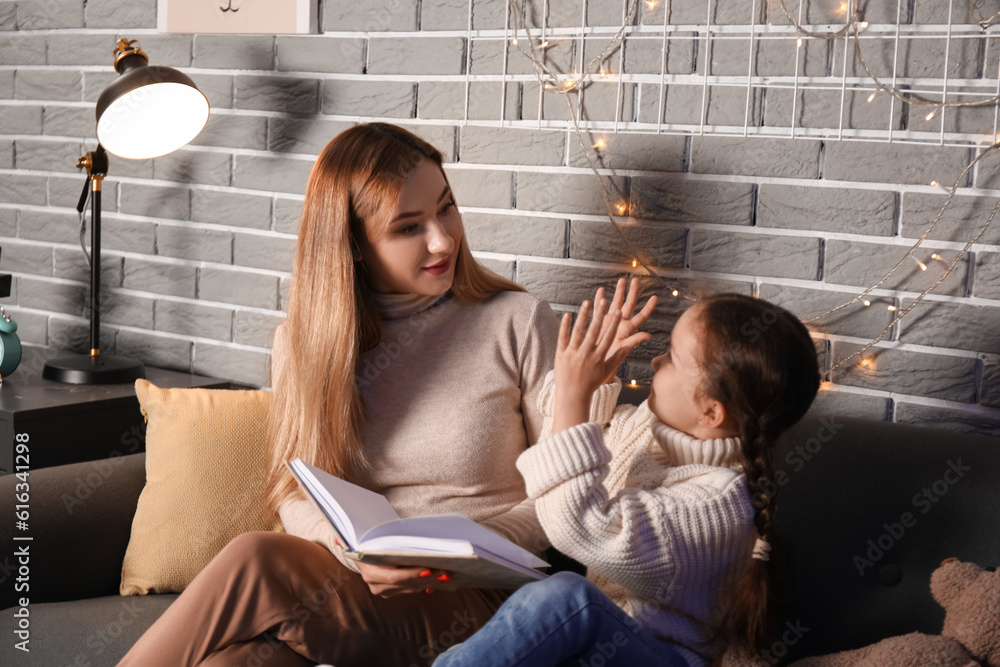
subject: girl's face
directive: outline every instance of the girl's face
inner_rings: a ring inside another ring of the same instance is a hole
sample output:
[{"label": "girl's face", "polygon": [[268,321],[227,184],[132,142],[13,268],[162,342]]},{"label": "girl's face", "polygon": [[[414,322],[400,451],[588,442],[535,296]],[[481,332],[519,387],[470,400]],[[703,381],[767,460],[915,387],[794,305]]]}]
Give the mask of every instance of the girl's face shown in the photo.
[{"label": "girl's face", "polygon": [[675,429],[701,439],[720,437],[717,410],[721,405],[704,395],[701,389],[703,385],[701,324],[698,318],[699,306],[695,305],[684,312],[677,322],[672,332],[668,352],[651,360],[655,374],[653,378],[649,400],[649,408],[661,422]]},{"label": "girl's face", "polygon": [[359,239],[360,253],[375,291],[383,293],[430,295],[444,294],[452,285],[459,248],[463,238],[463,224],[450,189],[439,167],[432,160],[422,159],[411,175],[403,182],[398,203],[385,232],[380,234],[370,222],[366,222],[365,238]]}]

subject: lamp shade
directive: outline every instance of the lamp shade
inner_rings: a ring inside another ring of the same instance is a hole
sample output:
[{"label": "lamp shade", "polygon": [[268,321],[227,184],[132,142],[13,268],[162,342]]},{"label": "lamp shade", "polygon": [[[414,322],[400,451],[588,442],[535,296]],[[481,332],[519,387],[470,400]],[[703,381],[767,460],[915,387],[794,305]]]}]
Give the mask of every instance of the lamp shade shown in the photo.
[{"label": "lamp shade", "polygon": [[121,157],[135,159],[152,158],[169,153],[187,144],[201,131],[209,118],[209,102],[190,78],[175,69],[161,66],[149,66],[145,54],[132,52],[115,65],[121,75],[101,93],[96,106],[98,140],[108,152]]}]

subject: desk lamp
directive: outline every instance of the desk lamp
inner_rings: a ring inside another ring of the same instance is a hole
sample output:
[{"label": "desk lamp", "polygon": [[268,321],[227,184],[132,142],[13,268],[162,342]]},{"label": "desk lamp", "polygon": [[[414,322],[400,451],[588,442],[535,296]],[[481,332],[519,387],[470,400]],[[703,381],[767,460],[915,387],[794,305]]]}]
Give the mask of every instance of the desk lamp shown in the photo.
[{"label": "desk lamp", "polygon": [[87,169],[87,177],[77,209],[82,216],[89,196],[91,201],[90,306],[91,315],[90,354],[66,354],[48,361],[43,368],[43,378],[71,384],[104,384],[129,382],[144,376],[144,366],[139,360],[102,354],[100,350],[99,325],[100,295],[100,242],[101,184],[108,171],[108,153],[128,159],[147,159],[167,154],[181,148],[197,136],[208,120],[209,102],[187,75],[169,67],[151,66],[137,41],[122,38],[117,43],[114,66],[120,76],[104,89],[96,104],[98,147],[79,159],[77,167]]}]

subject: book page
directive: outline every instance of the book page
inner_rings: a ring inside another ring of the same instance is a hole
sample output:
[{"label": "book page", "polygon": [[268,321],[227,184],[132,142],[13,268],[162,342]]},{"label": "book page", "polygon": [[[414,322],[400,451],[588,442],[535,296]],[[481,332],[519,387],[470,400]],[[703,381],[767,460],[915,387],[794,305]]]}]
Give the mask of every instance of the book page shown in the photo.
[{"label": "book page", "polygon": [[365,550],[372,540],[378,539],[377,548],[382,551],[406,550],[414,537],[427,538],[436,538],[443,541],[463,542],[497,555],[504,559],[528,568],[543,567],[549,565],[531,553],[503,537],[465,517],[457,514],[440,515],[400,519],[382,524],[361,535],[361,551]]},{"label": "book page", "polygon": [[398,515],[384,496],[336,477],[299,459],[289,462],[289,467],[293,470],[316,500],[335,527],[347,541],[351,549],[358,550],[362,536],[380,524],[400,520]]}]

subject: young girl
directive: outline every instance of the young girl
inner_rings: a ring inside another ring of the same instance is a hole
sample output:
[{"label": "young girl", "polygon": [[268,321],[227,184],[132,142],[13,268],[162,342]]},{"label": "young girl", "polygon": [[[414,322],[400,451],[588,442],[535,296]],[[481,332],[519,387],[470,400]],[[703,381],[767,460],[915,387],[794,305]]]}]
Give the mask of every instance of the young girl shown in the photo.
[{"label": "young girl", "polygon": [[536,665],[668,665],[699,667],[709,664],[731,644],[756,654],[765,644],[775,584],[772,518],[776,502],[765,491],[771,472],[771,449],[777,437],[802,417],[816,394],[820,380],[814,345],[804,325],[784,309],[750,297],[728,293],[699,300],[681,316],[672,332],[669,351],[653,360],[654,374],[649,399],[638,406],[615,407],[620,383],[609,376],[633,346],[650,335],[635,333],[653,309],[653,298],[635,318],[636,282],[623,305],[624,281],[620,281],[608,314],[602,291],[597,292],[595,309],[586,301],[571,332],[569,313],[563,317],[555,363],[539,398],[541,409],[552,418],[552,433],[518,458],[541,523],[554,546],[588,566],[588,580],[565,572],[518,590],[480,632],[440,656],[434,667]]},{"label": "young girl", "polygon": [[465,637],[484,624],[509,593],[461,587],[447,573],[432,569],[379,567],[346,559],[329,523],[299,492],[284,463],[298,457],[386,496],[401,516],[459,512],[534,552],[548,545],[514,463],[538,437],[544,420],[536,405],[543,380],[552,366],[558,324],[548,304],[477,264],[464,237],[462,221],[436,148],[400,127],[377,123],[353,127],[334,138],[317,158],[306,192],[285,322],[277,330],[272,359],[273,402],[270,423],[269,510],[279,513],[287,533],[247,533],[229,543],[128,653],[121,665],[148,667],[260,665],[305,666],[327,661],[340,667],[384,665],[427,665],[441,649],[442,637]]}]

